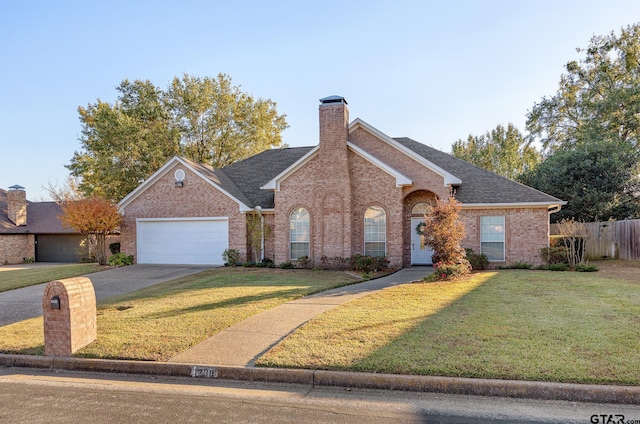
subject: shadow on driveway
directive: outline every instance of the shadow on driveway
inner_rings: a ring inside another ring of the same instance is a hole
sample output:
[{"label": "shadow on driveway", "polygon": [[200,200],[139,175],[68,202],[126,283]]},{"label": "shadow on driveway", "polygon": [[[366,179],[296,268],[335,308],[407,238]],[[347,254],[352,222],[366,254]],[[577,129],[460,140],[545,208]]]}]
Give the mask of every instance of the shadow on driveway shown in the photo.
[{"label": "shadow on driveway", "polygon": [[[92,282],[98,301],[112,296],[128,293],[143,288],[213,268],[212,266],[187,265],[134,265],[125,267],[115,268],[86,275]],[[8,291],[0,293],[0,326],[6,325],[42,315],[42,298],[46,283]]]}]

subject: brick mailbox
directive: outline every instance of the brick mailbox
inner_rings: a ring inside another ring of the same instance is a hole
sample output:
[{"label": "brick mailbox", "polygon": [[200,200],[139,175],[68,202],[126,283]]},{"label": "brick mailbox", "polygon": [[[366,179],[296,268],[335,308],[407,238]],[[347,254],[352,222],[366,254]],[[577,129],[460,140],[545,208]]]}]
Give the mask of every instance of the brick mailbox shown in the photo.
[{"label": "brick mailbox", "polygon": [[45,356],[68,356],[95,340],[97,335],[96,323],[97,319],[95,291],[90,280],[85,277],[77,277],[49,282],[44,290],[43,301],[44,334],[45,344]]}]

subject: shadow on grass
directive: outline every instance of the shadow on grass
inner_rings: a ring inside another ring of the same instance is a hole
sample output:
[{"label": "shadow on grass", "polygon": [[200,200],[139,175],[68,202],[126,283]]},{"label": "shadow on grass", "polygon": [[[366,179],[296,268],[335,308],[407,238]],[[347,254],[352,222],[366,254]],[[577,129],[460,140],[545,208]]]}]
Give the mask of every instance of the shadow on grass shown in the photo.
[{"label": "shadow on grass", "polygon": [[291,300],[305,296],[308,291],[301,289],[292,289],[283,291],[274,291],[257,295],[236,297],[217,302],[209,303],[201,305],[174,309],[169,311],[159,312],[145,315],[146,318],[156,319],[163,318],[169,318],[181,315],[214,310],[216,309],[243,305],[249,303],[281,298],[288,298]]},{"label": "shadow on grass", "polygon": [[550,273],[546,271],[501,271],[433,313],[419,319],[399,334],[344,367],[354,371],[481,378],[491,378],[597,384],[638,384],[637,370],[640,363],[640,343],[636,337],[640,290],[633,290],[632,283],[602,279],[592,275]]}]

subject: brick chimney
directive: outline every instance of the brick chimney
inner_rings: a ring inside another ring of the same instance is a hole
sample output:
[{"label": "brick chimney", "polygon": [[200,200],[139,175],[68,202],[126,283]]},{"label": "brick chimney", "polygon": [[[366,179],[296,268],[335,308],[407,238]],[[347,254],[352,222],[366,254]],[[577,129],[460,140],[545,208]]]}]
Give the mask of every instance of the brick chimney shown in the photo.
[{"label": "brick chimney", "polygon": [[316,214],[315,228],[321,229],[318,235],[322,242],[315,250],[316,256],[338,257],[346,257],[351,255],[351,181],[349,162],[349,153],[347,145],[349,118],[349,112],[346,100],[338,95],[320,99],[319,114],[320,137],[319,144],[319,168],[315,179],[320,188],[314,194],[320,203],[316,209],[321,212]]},{"label": "brick chimney", "polygon": [[343,97],[337,96],[330,96],[319,100],[321,104],[319,108],[320,128],[320,149],[326,151],[325,153],[335,152],[339,155],[347,154],[347,144],[349,117],[349,112],[346,101]]},{"label": "brick chimney", "polygon": [[22,226],[27,225],[27,208],[26,193],[24,187],[18,185],[10,186],[7,195],[7,211],[8,219],[17,226]]}]

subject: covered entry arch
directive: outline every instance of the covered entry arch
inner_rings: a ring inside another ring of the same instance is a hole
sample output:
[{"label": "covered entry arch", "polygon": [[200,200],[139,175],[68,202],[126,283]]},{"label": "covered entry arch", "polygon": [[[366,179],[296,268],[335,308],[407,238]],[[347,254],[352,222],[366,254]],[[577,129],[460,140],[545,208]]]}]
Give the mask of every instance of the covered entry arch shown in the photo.
[{"label": "covered entry arch", "polygon": [[433,192],[426,190],[419,190],[411,193],[406,196],[403,203],[404,247],[403,262],[404,266],[419,265],[432,265],[432,257],[433,251],[425,245],[422,249],[421,237],[427,237],[427,234],[420,235],[419,232],[423,232],[420,223],[424,222],[424,217],[436,203],[437,196]]}]

